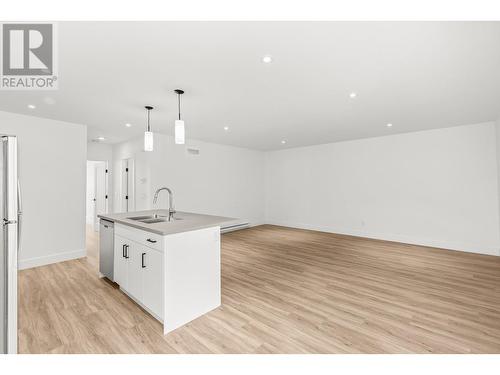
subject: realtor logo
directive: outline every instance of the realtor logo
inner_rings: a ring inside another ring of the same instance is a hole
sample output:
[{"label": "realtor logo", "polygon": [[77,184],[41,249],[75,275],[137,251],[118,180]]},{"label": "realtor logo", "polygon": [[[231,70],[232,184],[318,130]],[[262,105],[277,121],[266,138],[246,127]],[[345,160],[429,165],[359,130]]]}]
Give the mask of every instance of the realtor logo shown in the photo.
[{"label": "realtor logo", "polygon": [[1,28],[2,32],[1,38],[2,46],[0,89],[29,90],[48,90],[57,88],[57,81],[55,45],[55,28],[53,24],[47,23],[4,23]]}]

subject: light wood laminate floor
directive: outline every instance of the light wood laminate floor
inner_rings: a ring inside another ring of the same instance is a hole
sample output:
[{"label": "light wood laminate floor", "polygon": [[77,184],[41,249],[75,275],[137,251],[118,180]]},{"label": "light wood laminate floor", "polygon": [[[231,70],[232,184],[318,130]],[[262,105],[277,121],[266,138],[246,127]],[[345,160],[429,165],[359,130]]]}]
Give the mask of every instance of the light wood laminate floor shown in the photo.
[{"label": "light wood laminate floor", "polygon": [[222,306],[166,336],[162,334],[162,325],[137,306],[113,284],[97,277],[97,242],[95,232],[89,231],[87,258],[21,271],[19,277],[19,352],[24,353],[500,353],[500,258],[346,236],[266,225],[223,235],[222,244]]}]

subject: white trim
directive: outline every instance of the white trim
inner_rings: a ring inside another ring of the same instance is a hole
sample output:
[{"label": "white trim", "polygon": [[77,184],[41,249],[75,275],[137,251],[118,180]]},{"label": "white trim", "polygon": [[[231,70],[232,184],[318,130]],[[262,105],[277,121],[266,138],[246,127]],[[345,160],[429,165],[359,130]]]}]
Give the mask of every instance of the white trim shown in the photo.
[{"label": "white trim", "polygon": [[77,259],[85,257],[87,254],[86,249],[82,249],[73,251],[58,253],[40,257],[36,257],[22,260],[18,260],[19,270],[21,270],[51,264],[69,260]]},{"label": "white trim", "polygon": [[500,244],[468,243],[430,239],[418,238],[410,236],[397,234],[380,233],[366,232],[354,229],[332,227],[328,226],[318,226],[301,223],[284,222],[282,221],[268,220],[266,224],[302,229],[340,234],[366,238],[389,241],[407,244],[431,247],[449,250],[460,251],[488,255],[500,256]]},{"label": "white trim", "polygon": [[250,222],[246,222],[242,220],[238,220],[240,221],[234,223],[234,225],[239,225],[232,228],[228,228],[230,229],[225,228],[221,228],[221,234],[223,234],[250,228],[258,226],[267,224],[266,222],[262,221]]}]

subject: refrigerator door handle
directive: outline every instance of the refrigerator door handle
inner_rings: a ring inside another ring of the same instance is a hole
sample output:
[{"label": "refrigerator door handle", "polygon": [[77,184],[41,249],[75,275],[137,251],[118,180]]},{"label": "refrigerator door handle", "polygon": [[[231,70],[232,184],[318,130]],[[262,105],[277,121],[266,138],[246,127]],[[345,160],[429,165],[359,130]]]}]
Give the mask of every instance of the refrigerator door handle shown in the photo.
[{"label": "refrigerator door handle", "polygon": [[22,197],[20,183],[19,179],[18,178],[17,185],[17,196],[18,210],[18,214],[21,215],[22,213]]},{"label": "refrigerator door handle", "polygon": [[19,178],[17,181],[17,194],[18,212],[17,216],[18,218],[17,222],[18,226],[18,235],[17,250],[19,253],[19,250],[21,246],[21,241],[22,235],[21,237],[22,227],[22,197],[20,183]]}]

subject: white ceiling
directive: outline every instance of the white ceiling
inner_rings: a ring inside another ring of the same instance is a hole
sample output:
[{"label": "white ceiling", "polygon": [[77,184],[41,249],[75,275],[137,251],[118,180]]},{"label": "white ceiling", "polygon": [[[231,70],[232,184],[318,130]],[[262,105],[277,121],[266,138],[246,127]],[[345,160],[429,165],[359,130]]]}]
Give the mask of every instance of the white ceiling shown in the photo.
[{"label": "white ceiling", "polygon": [[[59,26],[59,91],[0,91],[0,110],[16,112],[89,125],[89,138],[103,136],[112,143],[138,136],[145,130],[145,105],[155,106],[152,116],[153,131],[172,134],[177,111],[175,88],[184,88],[183,113],[188,138],[264,150],[276,149],[482,122],[497,119],[500,110],[500,22],[61,22]],[[261,60],[266,53],[273,56],[273,62],[265,65]],[[355,100],[348,97],[351,92],[357,92]],[[28,104],[36,105],[36,110],[27,109]]]}]

